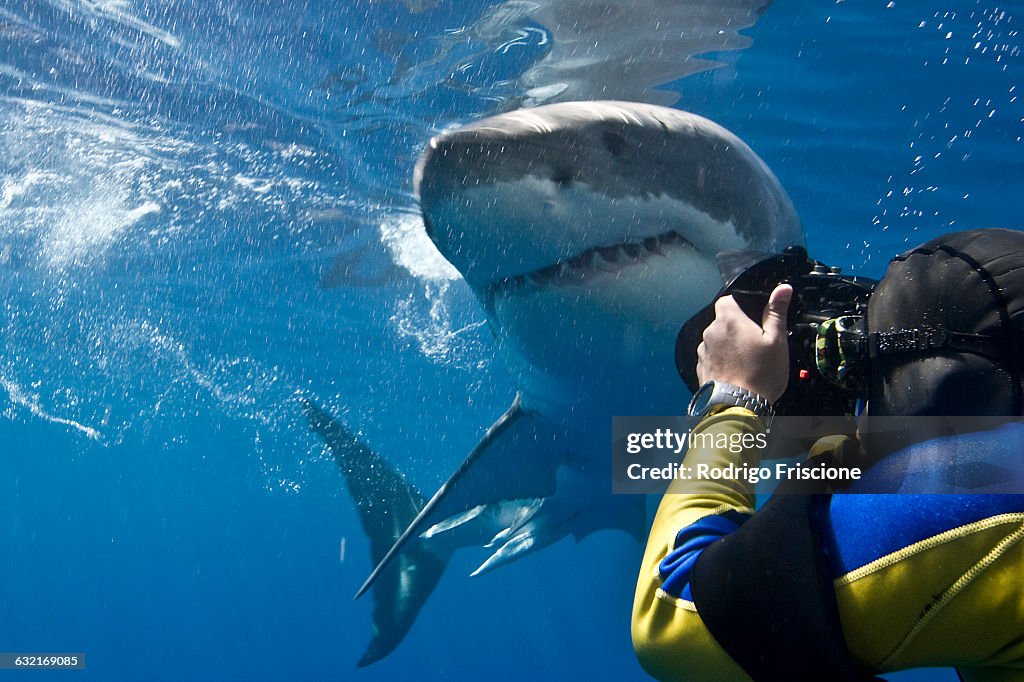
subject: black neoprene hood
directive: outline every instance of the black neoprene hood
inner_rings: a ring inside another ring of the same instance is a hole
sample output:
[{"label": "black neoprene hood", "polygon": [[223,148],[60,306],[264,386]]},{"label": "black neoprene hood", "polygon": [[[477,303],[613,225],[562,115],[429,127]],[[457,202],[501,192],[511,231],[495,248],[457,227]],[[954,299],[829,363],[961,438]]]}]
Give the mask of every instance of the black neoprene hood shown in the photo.
[{"label": "black neoprene hood", "polygon": [[999,415],[1024,413],[1024,387],[1022,383],[1022,353],[1024,337],[1024,231],[1005,229],[982,229],[946,234],[894,258],[872,296],[868,311],[868,327],[871,332],[898,332],[908,330],[936,330],[976,336],[985,344],[981,352],[966,352],[946,348],[921,354],[890,356],[876,359],[871,368],[870,410],[873,415]]}]

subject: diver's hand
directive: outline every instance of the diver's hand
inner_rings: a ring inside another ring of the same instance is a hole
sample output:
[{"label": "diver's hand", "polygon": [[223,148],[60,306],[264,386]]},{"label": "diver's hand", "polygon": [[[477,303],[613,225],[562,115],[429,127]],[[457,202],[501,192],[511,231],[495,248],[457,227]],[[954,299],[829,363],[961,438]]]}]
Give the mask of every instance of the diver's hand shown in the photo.
[{"label": "diver's hand", "polygon": [[781,284],[774,289],[764,310],[761,325],[750,319],[741,309],[732,296],[723,297],[715,303],[715,319],[704,332],[703,339],[697,350],[697,375],[701,384],[711,380],[733,384],[755,393],[773,403],[786,391],[789,375],[789,356],[786,323],[793,290],[789,284]]}]

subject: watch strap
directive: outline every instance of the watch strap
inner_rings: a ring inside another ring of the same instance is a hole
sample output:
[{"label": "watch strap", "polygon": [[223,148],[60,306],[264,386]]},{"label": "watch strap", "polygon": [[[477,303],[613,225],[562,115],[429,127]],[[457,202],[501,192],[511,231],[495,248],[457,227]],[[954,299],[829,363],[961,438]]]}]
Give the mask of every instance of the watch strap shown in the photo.
[{"label": "watch strap", "polygon": [[[734,406],[741,407],[749,410],[760,417],[771,417],[775,415],[771,404],[763,397],[742,387],[724,382],[712,381],[702,386],[695,394],[688,411],[691,416],[704,417],[726,408]],[[703,408],[695,414],[694,412],[696,397],[708,390],[710,384],[711,394]]]}]

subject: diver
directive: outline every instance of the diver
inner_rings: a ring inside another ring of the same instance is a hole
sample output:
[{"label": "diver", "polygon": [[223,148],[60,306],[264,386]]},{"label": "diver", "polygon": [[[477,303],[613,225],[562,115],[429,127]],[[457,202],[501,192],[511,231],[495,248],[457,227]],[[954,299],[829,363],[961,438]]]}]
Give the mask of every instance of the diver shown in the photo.
[{"label": "diver", "polygon": [[[1024,427],[1008,419],[996,430],[950,435],[926,434],[910,441],[871,426],[874,420],[974,415],[1021,416],[1024,407],[1024,231],[993,229],[954,233],[932,240],[893,259],[878,285],[841,276],[793,250],[766,262],[798,270],[795,277],[760,267],[761,308],[754,315],[734,281],[708,311],[680,334],[681,374],[700,384],[689,410],[699,419],[695,433],[760,433],[777,413],[794,415],[825,405],[820,414],[856,397],[859,431],[819,439],[807,450],[811,460],[864,462],[867,475],[844,491],[820,489],[777,493],[757,510],[753,486],[742,481],[674,482],[660,504],[647,544],[635,594],[632,622],[634,648],[645,671],[663,680],[867,680],[887,672],[916,667],[955,667],[963,680],[1024,680],[1024,494],[1024,473]],[[690,449],[686,464],[755,464],[760,452]],[[834,390],[806,390],[807,382],[825,377]]]}]

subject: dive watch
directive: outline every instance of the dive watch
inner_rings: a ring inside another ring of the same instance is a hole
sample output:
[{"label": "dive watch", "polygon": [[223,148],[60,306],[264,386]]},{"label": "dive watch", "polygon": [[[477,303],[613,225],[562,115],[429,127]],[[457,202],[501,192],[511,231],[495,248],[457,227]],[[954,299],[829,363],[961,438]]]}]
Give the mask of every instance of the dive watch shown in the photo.
[{"label": "dive watch", "polygon": [[726,408],[736,406],[744,408],[763,418],[770,418],[774,416],[774,411],[771,404],[763,397],[744,388],[731,384],[712,380],[704,383],[694,394],[689,404],[687,412],[690,417],[704,417]]}]

